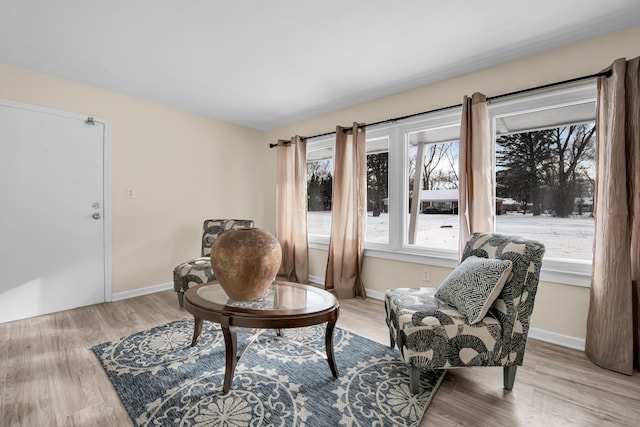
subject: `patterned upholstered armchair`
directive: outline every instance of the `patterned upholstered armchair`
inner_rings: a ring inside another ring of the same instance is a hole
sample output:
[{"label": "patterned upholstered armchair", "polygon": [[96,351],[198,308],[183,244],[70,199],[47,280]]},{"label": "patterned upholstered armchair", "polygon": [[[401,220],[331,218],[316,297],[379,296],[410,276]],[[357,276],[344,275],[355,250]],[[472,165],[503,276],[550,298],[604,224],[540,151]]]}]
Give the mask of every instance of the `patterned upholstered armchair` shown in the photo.
[{"label": "patterned upholstered armchair", "polygon": [[223,219],[204,220],[201,251],[201,257],[196,258],[182,263],[176,267],[173,272],[174,280],[174,289],[177,293],[178,297],[179,306],[183,308],[183,300],[184,292],[188,289],[190,284],[200,284],[215,280],[210,261],[211,247],[216,238],[220,236],[223,232],[231,229],[244,228],[252,228],[255,223],[251,220]]},{"label": "patterned upholstered armchair", "polygon": [[489,233],[475,233],[470,238],[465,247],[460,265],[445,280],[439,288],[403,288],[386,291],[385,306],[390,334],[391,348],[397,345],[410,369],[412,393],[419,393],[420,370],[428,370],[478,366],[503,367],[504,389],[511,390],[515,381],[516,367],[522,365],[527,337],[545,248],[541,243],[523,238]]}]

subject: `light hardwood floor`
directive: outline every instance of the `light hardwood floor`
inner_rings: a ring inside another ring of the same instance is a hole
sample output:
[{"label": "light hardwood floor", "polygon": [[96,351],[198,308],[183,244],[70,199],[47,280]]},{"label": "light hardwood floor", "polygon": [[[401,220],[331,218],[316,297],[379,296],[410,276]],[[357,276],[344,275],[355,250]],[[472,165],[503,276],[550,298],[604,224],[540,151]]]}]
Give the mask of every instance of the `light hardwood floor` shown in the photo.
[{"label": "light hardwood floor", "polygon": [[[178,308],[175,294],[170,290],[155,294],[87,307],[0,325],[0,426],[128,426],[133,424],[90,348],[95,345],[177,319],[190,318],[190,314]],[[640,373],[628,376],[610,372],[591,364],[581,352],[529,339],[524,367],[519,367],[514,388],[510,393],[502,389],[502,368],[471,368],[448,371],[420,426],[560,426],[565,425],[588,426],[640,426]],[[342,300],[338,326],[384,344],[388,345],[388,332],[384,319],[384,306],[380,300]]]}]

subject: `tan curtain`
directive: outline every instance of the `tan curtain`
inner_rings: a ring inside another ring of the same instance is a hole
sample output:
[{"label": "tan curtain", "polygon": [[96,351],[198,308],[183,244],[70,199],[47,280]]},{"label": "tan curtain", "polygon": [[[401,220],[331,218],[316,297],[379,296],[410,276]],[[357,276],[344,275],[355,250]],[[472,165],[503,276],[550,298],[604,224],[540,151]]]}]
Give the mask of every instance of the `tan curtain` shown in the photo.
[{"label": "tan curtain", "polygon": [[331,231],[327,267],[325,277],[325,289],[335,292],[337,298],[352,298],[357,296],[366,297],[363,283],[361,279],[366,225],[366,193],[367,189],[366,178],[366,139],[365,128],[363,124],[354,123],[352,129],[337,127],[336,134],[333,185]]},{"label": "tan curtain", "polygon": [[475,232],[494,232],[495,214],[493,180],[493,150],[486,96],[480,93],[474,93],[471,98],[465,96],[463,100],[459,154],[459,253],[461,257],[463,249],[470,235]]},{"label": "tan curtain", "polygon": [[627,61],[623,58],[615,61],[610,68],[612,72],[611,77],[599,77],[596,119],[596,167],[595,228],[590,307],[588,312],[585,351],[590,360],[602,367],[626,374],[633,374],[634,365],[638,370],[639,342],[638,310],[640,271],[640,131],[640,57]]},{"label": "tan curtain", "polygon": [[308,283],[309,279],[307,227],[307,196],[306,173],[306,140],[296,135],[289,141],[278,141],[277,154],[277,181],[276,234],[282,249],[282,260],[279,275],[290,281],[302,283]]}]

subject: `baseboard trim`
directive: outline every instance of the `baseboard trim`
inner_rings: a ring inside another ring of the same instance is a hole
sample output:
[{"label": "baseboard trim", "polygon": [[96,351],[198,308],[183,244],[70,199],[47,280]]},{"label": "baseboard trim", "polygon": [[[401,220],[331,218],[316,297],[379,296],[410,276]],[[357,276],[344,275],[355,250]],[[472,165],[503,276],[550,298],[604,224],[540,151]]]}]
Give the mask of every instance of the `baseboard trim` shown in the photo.
[{"label": "baseboard trim", "polygon": [[[585,340],[581,338],[565,335],[553,332],[535,328],[530,328],[529,330],[528,337],[550,343],[577,350],[584,351],[585,347]],[[376,290],[366,289],[366,296],[375,299],[384,301],[385,293]]]},{"label": "baseboard trim", "polygon": [[162,284],[154,285],[142,288],[140,288],[128,291],[117,292],[112,294],[112,301],[116,301],[150,294],[171,289],[173,289],[173,282],[168,282]]},{"label": "baseboard trim", "polygon": [[[528,337],[550,343],[577,350],[584,351],[585,347],[585,339],[561,334],[536,328],[529,328]],[[366,289],[366,296],[379,300],[384,300],[385,294],[386,293],[370,289]]]},{"label": "baseboard trim", "polygon": [[584,351],[585,349],[585,339],[561,334],[540,329],[530,327],[528,335],[531,338],[550,343],[577,350]]},{"label": "baseboard trim", "polygon": [[386,293],[378,291],[370,289],[365,289],[366,296],[371,298],[374,299],[383,301]]},{"label": "baseboard trim", "polygon": [[309,275],[309,280],[311,283],[323,285],[324,283],[324,277]]},{"label": "baseboard trim", "polygon": [[[528,335],[531,338],[573,349],[584,351],[585,347],[585,339],[561,334],[536,328],[530,328]],[[173,281],[165,283],[127,291],[112,293],[112,301],[117,301],[167,290],[173,289]],[[367,297],[378,300],[384,300],[385,294],[386,293],[371,289],[365,289]],[[311,283],[324,284],[324,278],[310,275],[309,279]]]},{"label": "baseboard trim", "polygon": [[[375,299],[380,300],[384,300],[385,293],[383,292],[365,288],[365,292],[366,296]],[[324,281],[325,283],[324,277],[310,275],[309,277],[309,281],[314,284],[324,285]]]}]

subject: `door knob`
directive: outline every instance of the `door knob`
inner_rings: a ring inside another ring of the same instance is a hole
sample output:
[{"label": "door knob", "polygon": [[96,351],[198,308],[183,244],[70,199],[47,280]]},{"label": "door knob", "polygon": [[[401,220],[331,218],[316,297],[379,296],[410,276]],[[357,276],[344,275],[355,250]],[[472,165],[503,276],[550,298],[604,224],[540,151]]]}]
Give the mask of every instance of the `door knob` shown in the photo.
[{"label": "door knob", "polygon": [[96,220],[99,220],[101,217],[100,213],[94,213],[93,215],[92,213],[92,218]]}]

